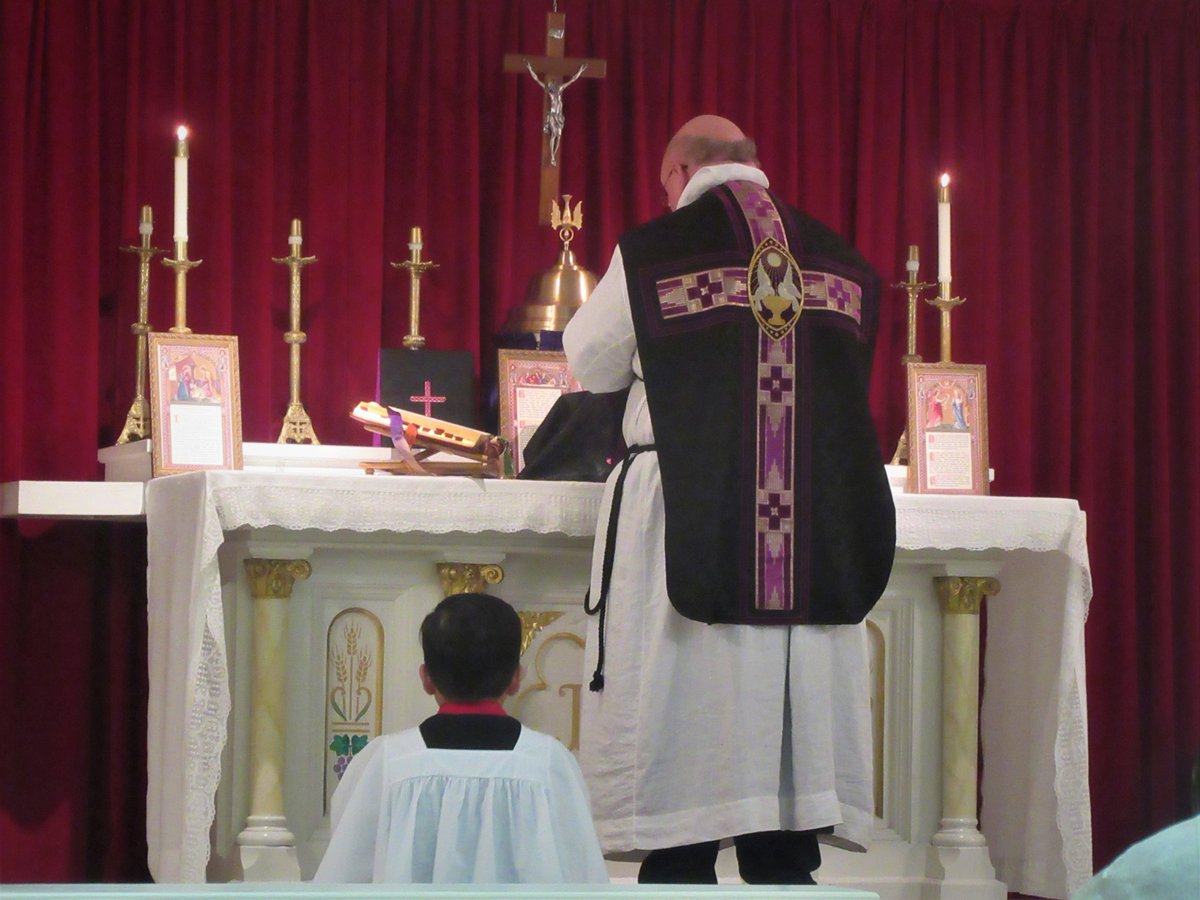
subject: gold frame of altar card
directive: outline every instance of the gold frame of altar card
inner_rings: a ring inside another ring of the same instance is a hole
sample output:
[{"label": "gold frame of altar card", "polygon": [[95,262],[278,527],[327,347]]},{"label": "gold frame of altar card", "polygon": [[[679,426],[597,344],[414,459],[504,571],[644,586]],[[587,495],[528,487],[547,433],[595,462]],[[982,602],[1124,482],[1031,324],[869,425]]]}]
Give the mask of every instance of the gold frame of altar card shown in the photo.
[{"label": "gold frame of altar card", "polygon": [[519,473],[524,463],[523,453],[526,444],[558,398],[564,394],[582,390],[581,386],[570,372],[565,353],[558,351],[500,349],[498,353],[499,435],[507,440],[512,451],[514,472]]},{"label": "gold frame of altar card", "polygon": [[911,493],[977,495],[989,494],[988,431],[986,369],[985,365],[944,363],[912,363],[907,366],[908,410],[908,454],[907,491]]},{"label": "gold frame of altar card", "polygon": [[164,332],[148,334],[150,397],[152,420],[152,476],[210,469],[241,469],[243,461],[240,385],[237,337]]}]

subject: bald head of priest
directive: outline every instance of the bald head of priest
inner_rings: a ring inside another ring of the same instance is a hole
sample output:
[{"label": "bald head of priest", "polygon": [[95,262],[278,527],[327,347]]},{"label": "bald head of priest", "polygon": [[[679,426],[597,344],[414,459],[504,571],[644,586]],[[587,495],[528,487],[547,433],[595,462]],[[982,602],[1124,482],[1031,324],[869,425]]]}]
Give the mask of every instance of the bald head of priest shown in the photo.
[{"label": "bald head of priest", "polygon": [[703,167],[727,163],[742,163],[759,168],[756,145],[735,123],[723,117],[707,114],[693,118],[682,126],[667,145],[660,168],[660,182],[666,195],[667,207],[672,210],[676,209],[683,189],[697,170]]},{"label": "bald head of priest", "polygon": [[811,883],[821,860],[817,834],[835,831],[845,846],[864,846],[874,823],[867,644],[863,619],[884,589],[894,556],[895,514],[867,398],[878,310],[878,278],[858,253],[832,230],[790,205],[769,188],[754,142],[730,119],[704,114],[685,123],[667,143],[658,174],[670,210],[622,236],[606,273],[564,331],[563,344],[573,373],[585,389],[598,393],[628,389],[622,428],[627,453],[608,478],[593,558],[586,660],[592,679],[581,703],[581,757],[601,841],[608,852],[647,850],[639,881],[713,883],[719,841],[732,837],[742,879],[748,883]]}]

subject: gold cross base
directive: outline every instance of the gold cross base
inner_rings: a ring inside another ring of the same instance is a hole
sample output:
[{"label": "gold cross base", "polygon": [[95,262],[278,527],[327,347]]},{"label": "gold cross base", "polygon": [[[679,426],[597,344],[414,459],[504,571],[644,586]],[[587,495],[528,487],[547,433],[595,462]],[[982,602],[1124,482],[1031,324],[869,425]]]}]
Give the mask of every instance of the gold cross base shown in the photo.
[{"label": "gold cross base", "polygon": [[905,465],[908,461],[908,444],[907,427],[900,437],[893,456],[889,464],[892,465]]},{"label": "gold cross base", "polygon": [[304,443],[319,445],[320,443],[313,428],[311,420],[302,403],[297,402],[289,405],[277,443],[306,444]]},{"label": "gold cross base", "polygon": [[148,403],[142,396],[134,400],[128,413],[124,427],[116,443],[123,444],[151,437],[151,417]]}]

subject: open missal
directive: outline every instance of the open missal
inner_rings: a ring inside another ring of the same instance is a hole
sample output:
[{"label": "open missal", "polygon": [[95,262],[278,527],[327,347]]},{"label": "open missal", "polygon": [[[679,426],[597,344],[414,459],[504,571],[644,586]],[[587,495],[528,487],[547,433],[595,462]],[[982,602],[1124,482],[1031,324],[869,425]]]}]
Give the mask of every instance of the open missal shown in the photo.
[{"label": "open missal", "polygon": [[[359,402],[351,412],[351,417],[372,432],[390,437],[397,451],[397,459],[386,462],[365,462],[361,464],[369,473],[378,470],[399,474],[432,474],[465,475],[477,477],[506,477],[510,476],[511,462],[507,441],[498,436],[465,426],[370,401]],[[447,453],[462,459],[449,461],[440,461],[429,458],[437,453]]]}]

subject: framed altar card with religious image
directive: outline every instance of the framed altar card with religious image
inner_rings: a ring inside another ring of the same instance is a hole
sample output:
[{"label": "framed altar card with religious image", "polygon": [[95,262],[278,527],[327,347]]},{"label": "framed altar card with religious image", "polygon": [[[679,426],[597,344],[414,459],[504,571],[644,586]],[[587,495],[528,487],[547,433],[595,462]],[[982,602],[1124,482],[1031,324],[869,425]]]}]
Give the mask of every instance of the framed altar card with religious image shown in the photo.
[{"label": "framed altar card with religious image", "polygon": [[909,493],[949,494],[989,494],[989,487],[986,367],[982,365],[943,363],[914,363],[907,366],[908,408],[908,454],[907,489]]},{"label": "framed altar card with religious image", "polygon": [[149,338],[149,372],[152,425],[152,475],[156,476],[206,469],[242,469],[242,438],[237,337],[170,333],[150,333]]},{"label": "framed altar card with religious image", "polygon": [[528,442],[560,396],[564,394],[581,390],[581,386],[570,372],[565,354],[558,351],[499,349],[498,355],[499,435],[507,439],[513,452],[514,469],[518,474],[524,465],[524,452]]}]

